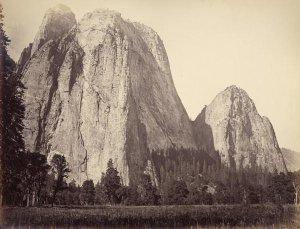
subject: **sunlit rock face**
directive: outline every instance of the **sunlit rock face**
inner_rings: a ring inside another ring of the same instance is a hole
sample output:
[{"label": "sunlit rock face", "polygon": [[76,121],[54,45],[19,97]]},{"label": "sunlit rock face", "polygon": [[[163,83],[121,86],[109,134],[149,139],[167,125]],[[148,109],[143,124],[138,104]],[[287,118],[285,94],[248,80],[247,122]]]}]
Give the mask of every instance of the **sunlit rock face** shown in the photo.
[{"label": "sunlit rock face", "polygon": [[68,7],[59,5],[47,11],[39,30],[32,44],[25,48],[20,57],[18,71],[26,88],[24,98],[25,105],[24,136],[26,147],[29,151],[42,153],[50,157],[56,153],[64,155],[71,168],[70,178],[80,183],[87,179],[93,179],[95,183],[100,180],[101,173],[105,171],[110,157],[120,173],[124,185],[136,181],[141,173],[149,174],[154,184],[159,183],[151,158],[151,150],[166,149],[171,147],[188,149],[204,148],[216,161],[220,160],[223,164],[237,169],[246,168],[260,168],[269,171],[287,171],[271,124],[268,119],[260,116],[257,112],[253,102],[244,91],[234,86],[228,88],[217,96],[210,105],[205,108],[194,122],[191,122],[177,94],[172,78],[168,58],[162,41],[154,30],[144,25],[124,20],[118,12],[99,9],[87,14],[77,22],[74,15]]},{"label": "sunlit rock face", "polygon": [[283,154],[288,171],[293,172],[300,170],[300,153],[286,148],[281,148],[281,150]]},{"label": "sunlit rock face", "polygon": [[96,10],[87,14],[77,23],[73,14],[68,7],[60,5],[48,10],[32,45],[24,50],[19,61],[19,70],[26,88],[24,99],[26,108],[24,137],[27,149],[48,155],[54,152],[64,154],[72,170],[70,178],[82,183],[86,179],[93,179],[96,183],[106,169],[107,162],[111,157],[121,175],[123,183],[127,184],[135,178],[141,171],[150,170],[149,155],[152,149],[165,149],[172,146],[187,148],[196,148],[190,120],[178,96],[172,80],[168,59],[163,43],[157,33],[150,28],[141,24],[129,22],[122,19],[119,13],[107,10]]},{"label": "sunlit rock face", "polygon": [[245,91],[235,86],[230,86],[225,90],[218,94],[215,98],[201,113],[194,122],[194,131],[196,134],[196,141],[199,147],[208,148],[212,147],[219,152],[221,163],[231,168],[239,170],[247,168],[262,171],[274,172],[276,170],[279,172],[286,172],[286,166],[280,149],[278,145],[272,125],[268,119],[259,115],[254,104]]}]

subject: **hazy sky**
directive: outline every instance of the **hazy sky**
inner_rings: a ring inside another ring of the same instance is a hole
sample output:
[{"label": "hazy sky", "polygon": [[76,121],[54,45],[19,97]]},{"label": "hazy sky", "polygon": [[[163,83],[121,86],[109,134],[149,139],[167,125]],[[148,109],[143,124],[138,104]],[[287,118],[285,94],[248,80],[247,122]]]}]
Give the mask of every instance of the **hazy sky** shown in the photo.
[{"label": "hazy sky", "polygon": [[190,117],[194,119],[201,110],[205,104],[209,104],[216,95],[230,85],[234,84],[244,89],[254,101],[260,114],[269,117],[275,129],[279,145],[300,151],[300,0],[186,0],[182,1],[144,0],[122,0],[118,1],[110,0],[0,0],[3,4],[4,9],[6,30],[11,39],[10,54],[17,60],[21,51],[28,43],[32,42],[46,10],[58,3],[63,3],[70,7],[79,19],[86,13],[97,8],[108,8],[121,12],[123,18],[141,22],[151,27],[158,32],[164,42],[167,51],[176,88]]}]

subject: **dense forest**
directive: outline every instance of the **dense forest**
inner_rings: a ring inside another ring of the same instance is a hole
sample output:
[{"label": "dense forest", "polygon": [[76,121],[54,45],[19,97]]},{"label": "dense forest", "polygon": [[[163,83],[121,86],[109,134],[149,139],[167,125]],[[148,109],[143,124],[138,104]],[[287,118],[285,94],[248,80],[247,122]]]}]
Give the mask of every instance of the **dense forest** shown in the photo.
[{"label": "dense forest", "polygon": [[203,150],[182,149],[172,148],[165,150],[155,150],[150,153],[151,162],[155,170],[154,175],[146,172],[137,175],[138,179],[134,184],[124,185],[111,159],[107,163],[107,168],[100,181],[87,180],[80,184],[68,179],[68,175],[71,171],[64,156],[56,153],[49,162],[44,154],[26,151],[22,134],[24,113],[23,97],[24,87],[16,70],[16,63],[9,57],[7,50],[10,40],[6,35],[3,26],[3,15],[1,6],[0,21],[0,108],[1,132],[0,136],[1,158],[0,168],[1,180],[1,205],[14,206],[69,205],[153,205],[204,204],[208,205],[217,204],[257,204],[268,203],[287,204],[298,203],[300,187],[300,171],[285,174],[276,172],[271,174],[264,171],[247,169],[239,171],[224,167],[217,163]]}]

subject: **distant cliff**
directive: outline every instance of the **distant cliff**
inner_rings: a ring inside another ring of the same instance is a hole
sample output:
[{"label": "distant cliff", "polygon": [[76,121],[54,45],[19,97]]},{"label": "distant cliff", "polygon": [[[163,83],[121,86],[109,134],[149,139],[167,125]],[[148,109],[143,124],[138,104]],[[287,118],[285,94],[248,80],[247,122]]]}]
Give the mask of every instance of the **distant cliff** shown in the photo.
[{"label": "distant cliff", "polygon": [[[194,127],[195,137],[199,147],[202,148],[213,149],[219,152],[221,163],[231,168],[238,170],[246,168],[262,171],[274,172],[276,168],[277,172],[286,172],[287,170],[282,153],[278,145],[273,127],[268,118],[259,115],[254,104],[245,91],[235,86],[231,86],[218,94],[214,99],[201,113],[194,122]],[[216,157],[216,155],[211,156]]]},{"label": "distant cliff", "polygon": [[288,171],[290,171],[292,172],[300,170],[300,153],[286,148],[281,148],[282,153],[285,160],[285,161]]}]

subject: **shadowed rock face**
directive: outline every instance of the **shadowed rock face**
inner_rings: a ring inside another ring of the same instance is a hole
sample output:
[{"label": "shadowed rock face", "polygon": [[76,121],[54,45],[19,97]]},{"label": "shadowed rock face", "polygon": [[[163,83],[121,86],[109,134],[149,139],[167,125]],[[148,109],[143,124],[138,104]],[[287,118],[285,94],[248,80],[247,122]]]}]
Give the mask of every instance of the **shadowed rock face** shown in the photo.
[{"label": "shadowed rock face", "polygon": [[25,49],[19,61],[19,70],[22,74],[26,89],[24,98],[26,107],[24,136],[27,149],[47,154],[57,152],[64,154],[72,169],[71,177],[80,183],[87,179],[99,180],[106,167],[108,160],[112,158],[119,171],[125,184],[148,166],[149,152],[153,149],[166,149],[172,146],[187,148],[196,148],[189,118],[178,96],[173,83],[166,51],[161,40],[155,31],[150,28],[138,23],[133,23],[123,20],[119,13],[107,10],[97,10],[87,14],[76,24],[74,14],[66,7],[60,5],[47,11],[41,26],[32,45]]},{"label": "shadowed rock face", "polygon": [[194,121],[194,131],[197,135],[202,137],[201,141],[196,139],[199,147],[205,147],[207,143],[213,142],[216,151],[218,151],[222,163],[229,167],[239,170],[245,168],[266,170],[272,173],[275,169],[280,172],[286,172],[286,166],[280,149],[278,145],[272,125],[268,119],[259,115],[254,104],[245,91],[235,86],[232,86],[217,95],[210,105],[208,105]]},{"label": "shadowed rock face", "polygon": [[300,153],[286,148],[281,148],[281,150],[283,154],[288,171],[292,172],[300,170]]},{"label": "shadowed rock face", "polygon": [[171,75],[168,58],[162,41],[156,32],[150,28],[139,23],[133,23],[122,19],[119,13],[112,11],[99,9],[87,14],[77,23],[74,15],[68,7],[61,5],[48,10],[33,43],[22,52],[19,62],[18,72],[22,74],[22,79],[26,88],[24,98],[26,108],[24,138],[27,149],[45,154],[49,157],[55,153],[64,154],[72,170],[70,178],[80,183],[87,179],[100,180],[101,174],[106,170],[107,162],[111,157],[121,175],[124,185],[137,179],[138,174],[145,171],[152,176],[153,183],[157,181],[150,155],[151,150],[159,149],[163,150],[172,147],[191,149],[201,148],[206,150],[215,161],[221,160],[225,165],[239,169],[247,167],[254,168],[259,167],[269,170],[287,171],[271,124],[268,120],[257,113],[254,103],[243,90],[233,86],[218,95],[211,104],[204,109],[194,122],[190,122],[187,114],[177,94]]}]

